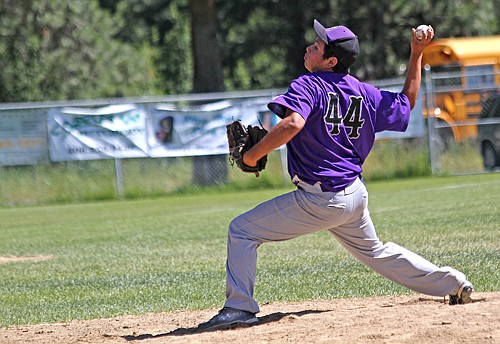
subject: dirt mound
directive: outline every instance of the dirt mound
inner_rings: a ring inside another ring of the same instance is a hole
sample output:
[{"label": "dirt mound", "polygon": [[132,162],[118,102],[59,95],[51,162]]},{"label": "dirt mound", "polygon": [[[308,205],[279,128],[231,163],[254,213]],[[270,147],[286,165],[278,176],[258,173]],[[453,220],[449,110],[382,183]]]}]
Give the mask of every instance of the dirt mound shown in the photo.
[{"label": "dirt mound", "polygon": [[1,257],[0,255],[0,264],[16,262],[28,261],[32,261],[33,262],[52,259],[52,256],[47,256],[40,255],[36,256],[17,256]]},{"label": "dirt mound", "polygon": [[69,343],[136,343],[140,344],[157,343],[337,343],[430,343],[438,344],[459,343],[500,343],[500,293],[474,293],[474,303],[466,305],[449,306],[442,299],[418,295],[391,297],[381,297],[311,301],[299,303],[276,303],[262,306],[258,324],[245,327],[236,327],[224,330],[200,332],[196,330],[197,324],[211,318],[218,310],[186,311],[73,322],[22,326],[15,326],[0,329],[0,343],[35,343],[40,344]]}]

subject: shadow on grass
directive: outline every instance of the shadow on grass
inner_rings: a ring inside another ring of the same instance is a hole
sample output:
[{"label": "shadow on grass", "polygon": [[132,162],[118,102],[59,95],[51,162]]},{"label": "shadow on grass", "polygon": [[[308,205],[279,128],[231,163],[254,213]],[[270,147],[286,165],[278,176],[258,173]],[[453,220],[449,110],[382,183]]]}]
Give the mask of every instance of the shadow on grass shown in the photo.
[{"label": "shadow on grass", "polygon": [[304,310],[306,311],[292,312],[278,312],[267,315],[266,316],[258,317],[259,322],[252,324],[240,324],[230,325],[213,329],[199,329],[198,327],[184,328],[179,328],[166,333],[154,334],[148,334],[132,335],[123,336],[121,337],[128,341],[136,341],[162,337],[191,335],[200,333],[211,332],[234,329],[235,328],[251,327],[263,325],[265,324],[279,321],[284,318],[290,316],[295,316],[299,317],[310,314],[315,314],[319,313],[330,312],[330,310]]}]

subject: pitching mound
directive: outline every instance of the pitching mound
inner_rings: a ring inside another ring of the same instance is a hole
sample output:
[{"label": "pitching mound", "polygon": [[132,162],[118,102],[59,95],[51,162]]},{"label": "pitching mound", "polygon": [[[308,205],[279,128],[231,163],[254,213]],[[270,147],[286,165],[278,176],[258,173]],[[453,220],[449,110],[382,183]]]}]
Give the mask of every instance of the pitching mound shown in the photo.
[{"label": "pitching mound", "polygon": [[0,255],[0,264],[1,264],[26,261],[39,261],[52,259],[52,256],[47,256],[40,255],[36,256],[17,256],[1,257]]},{"label": "pitching mound", "polygon": [[353,299],[340,299],[328,301],[314,301],[299,303],[280,303],[263,305],[259,314],[259,323],[253,326],[237,327],[216,331],[197,332],[196,325],[211,318],[218,310],[188,311],[85,321],[25,326],[16,326],[0,329],[0,343],[35,343],[40,344],[69,343],[135,343],[139,344],[158,343],[343,343],[430,343],[438,344],[461,343],[500,343],[500,293],[475,293],[473,304],[452,306],[445,304],[442,299],[416,295],[396,297],[380,297]]}]

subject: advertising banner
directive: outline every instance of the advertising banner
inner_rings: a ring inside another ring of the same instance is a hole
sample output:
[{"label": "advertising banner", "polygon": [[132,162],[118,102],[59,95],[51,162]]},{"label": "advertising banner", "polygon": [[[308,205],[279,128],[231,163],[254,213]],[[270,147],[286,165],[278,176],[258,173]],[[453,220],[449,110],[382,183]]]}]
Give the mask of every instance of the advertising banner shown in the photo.
[{"label": "advertising banner", "polygon": [[228,154],[228,147],[226,131],[226,125],[236,119],[241,120],[243,124],[259,125],[259,121],[271,125],[273,115],[267,110],[268,97],[242,101],[223,101],[195,107],[177,109],[170,104],[159,104],[149,110],[148,138],[149,156],[156,157],[193,156],[224,154]]},{"label": "advertising banner", "polygon": [[86,160],[113,158],[128,158],[147,157],[146,130],[146,112],[142,107],[135,105],[113,105],[101,108],[66,108],[54,109],[49,112],[48,117],[50,160],[55,161]]},{"label": "advertising banner", "polygon": [[226,125],[236,119],[240,120],[246,125],[263,125],[270,129],[278,117],[267,110],[268,97],[241,101],[223,101],[196,106],[178,107],[173,104],[159,104],[143,107],[132,105],[117,105],[100,108],[68,108],[54,109],[49,112],[48,117],[50,160],[55,161],[88,160],[112,158],[161,157],[217,155],[228,153]]}]

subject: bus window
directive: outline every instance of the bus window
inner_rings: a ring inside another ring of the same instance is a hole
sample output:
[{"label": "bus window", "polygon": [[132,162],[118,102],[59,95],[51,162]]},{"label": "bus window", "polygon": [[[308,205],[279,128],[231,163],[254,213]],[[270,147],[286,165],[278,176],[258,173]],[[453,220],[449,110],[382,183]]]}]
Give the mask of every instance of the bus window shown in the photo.
[{"label": "bus window", "polygon": [[461,66],[456,64],[449,65],[432,67],[432,71],[435,75],[434,82],[434,86],[438,88],[451,87],[461,87],[462,81]]},{"label": "bus window", "polygon": [[477,66],[465,66],[466,83],[466,87],[469,88],[491,87],[495,85],[494,72],[494,65],[479,65]]}]

